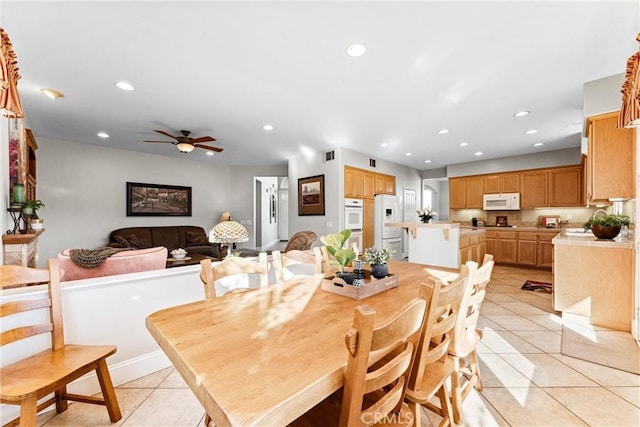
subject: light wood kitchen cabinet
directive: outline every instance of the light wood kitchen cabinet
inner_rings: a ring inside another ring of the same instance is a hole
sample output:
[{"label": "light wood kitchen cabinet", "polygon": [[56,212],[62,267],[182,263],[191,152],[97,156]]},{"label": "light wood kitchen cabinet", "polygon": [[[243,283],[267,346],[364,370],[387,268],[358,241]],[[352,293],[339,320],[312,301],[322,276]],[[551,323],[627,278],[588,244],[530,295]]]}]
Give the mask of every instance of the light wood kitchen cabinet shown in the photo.
[{"label": "light wood kitchen cabinet", "polygon": [[386,183],[385,176],[380,174],[375,174],[374,178],[375,182],[375,190],[374,190],[376,195],[381,194],[386,194]]},{"label": "light wood kitchen cabinet", "polygon": [[395,176],[385,175],[385,194],[394,195],[396,194]]},{"label": "light wood kitchen cabinet", "polygon": [[473,261],[479,264],[481,264],[486,252],[486,233],[475,233],[473,234],[462,234],[460,237],[459,247],[460,253],[460,265],[464,264],[468,261]]},{"label": "light wood kitchen cabinet", "polygon": [[504,263],[516,263],[517,259],[517,231],[486,230],[486,253],[494,255],[495,262]]},{"label": "light wood kitchen cabinet", "polygon": [[512,193],[520,191],[520,184],[519,186],[520,177],[518,173],[508,173],[506,174],[497,174],[484,176],[483,181],[483,194]]},{"label": "light wood kitchen cabinet", "polygon": [[538,233],[534,232],[518,232],[517,264],[521,265],[536,266],[538,261],[537,257],[538,253]]},{"label": "light wood kitchen cabinet", "polygon": [[364,172],[358,169],[345,166],[345,174],[344,189],[345,197],[353,198],[357,198],[361,199],[364,195]]},{"label": "light wood kitchen cabinet", "polygon": [[588,150],[587,155],[587,188],[586,193],[587,203],[607,201],[612,198],[626,200],[635,197],[634,179],[635,173],[635,129],[621,129],[617,127],[618,112],[588,117],[587,124]]},{"label": "light wood kitchen cabinet", "polygon": [[527,208],[544,207],[548,206],[548,196],[547,192],[548,182],[548,171],[546,170],[535,170],[522,172],[520,176],[521,198],[521,208]]},{"label": "light wood kitchen cabinet", "polygon": [[363,201],[363,247],[359,249],[362,251],[366,248],[374,246],[374,225],[375,215],[374,198],[365,198]]},{"label": "light wood kitchen cabinet", "polygon": [[548,173],[549,183],[549,206],[554,207],[578,207],[583,206],[582,195],[582,167],[578,166],[573,167],[549,169]]},{"label": "light wood kitchen cabinet", "polygon": [[465,189],[466,209],[483,209],[483,180],[482,176],[466,177],[465,180]]},{"label": "light wood kitchen cabinet", "polygon": [[450,209],[482,209],[483,205],[482,194],[483,196],[482,176],[472,176],[468,177],[451,178],[449,181],[450,205]]},{"label": "light wood kitchen cabinet", "polygon": [[466,207],[465,182],[465,178],[452,178],[449,180],[450,202],[450,209],[465,209]]},{"label": "light wood kitchen cabinet", "polygon": [[367,198],[373,198],[375,195],[375,174],[369,172],[365,172],[364,175],[364,197]]},{"label": "light wood kitchen cabinet", "polygon": [[556,233],[538,233],[538,255],[537,266],[539,267],[552,268],[553,264],[553,245],[552,240],[556,235]]}]

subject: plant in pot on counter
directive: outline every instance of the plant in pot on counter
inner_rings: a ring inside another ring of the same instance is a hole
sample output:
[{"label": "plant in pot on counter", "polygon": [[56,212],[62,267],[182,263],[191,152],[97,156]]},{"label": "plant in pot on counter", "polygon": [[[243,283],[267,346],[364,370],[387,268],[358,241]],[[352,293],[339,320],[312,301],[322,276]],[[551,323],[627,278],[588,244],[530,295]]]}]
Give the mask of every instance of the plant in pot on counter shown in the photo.
[{"label": "plant in pot on counter", "polygon": [[600,239],[612,239],[618,235],[622,226],[629,226],[630,222],[630,217],[626,215],[616,214],[608,214],[601,216],[597,216],[597,211],[592,218],[585,223],[584,227],[591,230],[593,232],[594,236]]},{"label": "plant in pot on counter", "polygon": [[329,254],[334,257],[329,261],[331,265],[335,266],[338,270],[336,275],[350,285],[353,281],[353,274],[345,271],[345,267],[349,265],[357,256],[354,250],[350,248],[342,248],[349,238],[351,234],[350,230],[345,229],[338,233],[334,233],[321,236],[320,240],[326,247]]},{"label": "plant in pot on counter", "polygon": [[438,215],[438,213],[431,210],[427,208],[424,208],[420,210],[417,210],[418,215],[423,223],[429,223],[432,219]]},{"label": "plant in pot on counter", "polygon": [[363,256],[363,259],[371,264],[371,274],[376,278],[385,278],[388,274],[388,268],[387,263],[391,257],[395,252],[394,250],[387,248],[382,249],[378,249],[374,247],[370,247],[365,249]]}]

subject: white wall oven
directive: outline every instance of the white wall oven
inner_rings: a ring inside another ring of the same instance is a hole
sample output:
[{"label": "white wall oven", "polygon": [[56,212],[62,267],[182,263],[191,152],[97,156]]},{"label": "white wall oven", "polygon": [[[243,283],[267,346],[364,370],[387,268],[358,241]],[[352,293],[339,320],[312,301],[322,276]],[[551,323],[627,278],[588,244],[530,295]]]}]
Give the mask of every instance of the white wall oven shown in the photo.
[{"label": "white wall oven", "polygon": [[363,214],[363,200],[359,199],[345,198],[345,229],[351,230],[351,235],[349,239],[344,246],[351,247],[354,242],[357,246],[359,252],[363,251],[362,244]]}]

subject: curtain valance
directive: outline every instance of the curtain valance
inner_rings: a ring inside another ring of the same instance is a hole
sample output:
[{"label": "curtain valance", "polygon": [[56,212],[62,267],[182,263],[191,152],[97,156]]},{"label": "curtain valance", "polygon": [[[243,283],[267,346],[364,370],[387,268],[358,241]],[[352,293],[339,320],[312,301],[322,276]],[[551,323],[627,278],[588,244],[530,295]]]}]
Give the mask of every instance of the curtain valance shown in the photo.
[{"label": "curtain valance", "polygon": [[20,78],[19,71],[17,64],[17,58],[8,35],[1,27],[0,30],[0,108],[4,110],[4,117],[24,118],[24,114],[17,89],[17,83]]}]

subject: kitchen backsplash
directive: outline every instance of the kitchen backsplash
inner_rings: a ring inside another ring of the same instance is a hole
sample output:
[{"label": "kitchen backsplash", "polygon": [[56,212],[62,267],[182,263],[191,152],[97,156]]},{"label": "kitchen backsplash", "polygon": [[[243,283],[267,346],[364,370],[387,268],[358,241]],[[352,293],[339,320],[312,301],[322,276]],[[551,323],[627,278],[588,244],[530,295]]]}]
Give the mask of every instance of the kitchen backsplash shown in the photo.
[{"label": "kitchen backsplash", "polygon": [[[486,225],[496,225],[498,216],[502,217],[507,216],[507,225],[516,225],[522,227],[538,227],[538,217],[546,215],[559,215],[562,227],[580,227],[591,218],[597,207],[589,208],[559,208],[537,209],[525,209],[518,211],[485,211],[477,209],[457,210],[449,210],[449,221],[454,222],[458,222],[464,225],[470,225],[474,217],[480,220],[484,219]],[[623,204],[623,213],[630,216],[632,223],[635,223],[634,213],[635,209],[635,200],[631,200]],[[611,212],[610,206],[607,210]]]}]

